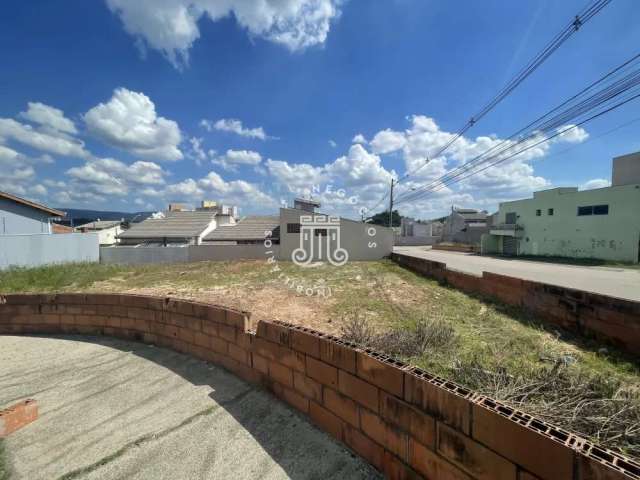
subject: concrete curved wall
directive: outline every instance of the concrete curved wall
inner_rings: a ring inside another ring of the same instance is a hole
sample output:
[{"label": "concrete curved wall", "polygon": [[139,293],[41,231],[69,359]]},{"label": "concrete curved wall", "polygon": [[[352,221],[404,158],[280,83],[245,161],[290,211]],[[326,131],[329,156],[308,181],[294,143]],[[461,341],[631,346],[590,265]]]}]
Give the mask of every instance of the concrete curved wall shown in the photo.
[{"label": "concrete curved wall", "polygon": [[380,354],[306,328],[277,322],[258,322],[254,332],[247,313],[216,306],[183,300],[130,295],[83,294],[0,295],[0,334],[74,334],[107,335],[150,343],[173,349],[222,366],[249,382],[263,385],[278,397],[309,417],[317,425],[393,479],[448,479],[575,480],[640,479],[640,464],[596,446],[575,435],[443,379]]}]

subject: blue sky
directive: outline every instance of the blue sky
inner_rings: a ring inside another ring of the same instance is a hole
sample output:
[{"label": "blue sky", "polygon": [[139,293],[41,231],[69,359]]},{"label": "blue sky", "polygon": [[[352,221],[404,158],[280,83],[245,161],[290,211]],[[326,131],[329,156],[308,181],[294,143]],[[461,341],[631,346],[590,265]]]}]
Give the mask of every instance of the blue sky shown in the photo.
[{"label": "blue sky", "polygon": [[[163,208],[169,200],[194,204],[204,198],[237,204],[243,213],[273,212],[280,203],[319,186],[323,210],[357,217],[357,208],[375,206],[385,193],[390,179],[419,164],[481,107],[586,4],[586,0],[506,2],[403,0],[254,0],[138,0],[68,0],[64,2],[8,2],[0,19],[0,53],[4,63],[0,80],[0,188],[59,207],[136,210]],[[636,0],[615,0],[564,45],[500,105],[472,129],[453,154],[435,160],[403,187],[423,185],[508,135],[635,54],[640,41],[640,7]],[[437,217],[453,205],[494,209],[499,201],[525,197],[535,190],[559,185],[602,186],[610,179],[611,157],[640,149],[640,122],[631,123],[609,135],[597,137],[640,116],[640,103],[635,102],[586,126],[583,130],[467,182],[401,208],[401,213],[422,218]],[[344,188],[345,197],[334,192]]]}]

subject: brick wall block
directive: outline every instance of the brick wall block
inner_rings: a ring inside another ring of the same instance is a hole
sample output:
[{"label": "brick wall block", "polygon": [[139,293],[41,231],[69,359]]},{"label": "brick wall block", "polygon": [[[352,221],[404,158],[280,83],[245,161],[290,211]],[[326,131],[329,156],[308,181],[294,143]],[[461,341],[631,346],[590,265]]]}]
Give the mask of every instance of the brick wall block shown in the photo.
[{"label": "brick wall block", "polygon": [[227,325],[237,329],[241,332],[245,332],[249,331],[250,327],[249,314],[246,312],[242,312],[231,310],[226,310],[225,315],[225,322]]},{"label": "brick wall block", "polygon": [[349,398],[330,388],[323,388],[323,406],[343,420],[357,428],[360,426],[358,405],[354,401]]},{"label": "brick wall block", "polygon": [[379,406],[379,390],[376,386],[372,385],[361,379],[342,370],[338,370],[338,390],[345,395],[351,398],[360,404],[377,413]]},{"label": "brick wall block", "polygon": [[293,372],[290,368],[280,364],[276,362],[270,362],[269,367],[269,377],[286,387],[293,388]]},{"label": "brick wall block", "polygon": [[246,365],[250,365],[250,353],[243,349],[232,343],[229,343],[228,348],[228,352],[229,356],[238,362]]},{"label": "brick wall block", "polygon": [[314,401],[310,401],[309,408],[309,414],[311,419],[319,428],[328,433],[338,440],[343,442],[343,426],[345,423],[338,417]]},{"label": "brick wall block", "polygon": [[225,325],[218,325],[218,335],[227,341],[232,343],[236,343],[236,334],[237,330],[233,327]]},{"label": "brick wall block", "polygon": [[294,389],[306,397],[319,403],[322,403],[322,385],[316,381],[299,372],[294,371],[293,374]]},{"label": "brick wall block", "polygon": [[516,480],[516,465],[501,457],[479,443],[443,424],[438,421],[438,437],[437,452],[478,480]]},{"label": "brick wall block", "polygon": [[572,478],[573,472],[573,451],[565,446],[480,405],[473,405],[473,438],[482,444],[509,460],[521,466],[544,480],[553,480],[563,478]]},{"label": "brick wall block", "polygon": [[355,452],[379,470],[382,470],[384,458],[384,449],[379,445],[367,437],[358,430],[348,425],[345,425],[344,434],[344,442]]},{"label": "brick wall block", "polygon": [[383,468],[383,473],[388,480],[423,480],[421,476],[415,471],[388,451],[384,451]]},{"label": "brick wall block", "polygon": [[380,399],[380,414],[383,419],[389,423],[409,433],[422,444],[430,448],[435,449],[436,432],[436,423],[434,417],[423,412],[413,407],[409,404],[391,395],[381,392]]},{"label": "brick wall block", "polygon": [[460,396],[411,373],[407,373],[405,380],[406,384],[405,400],[421,409],[428,414],[461,431],[466,434],[470,434],[471,424],[471,403],[463,397]]},{"label": "brick wall block", "polygon": [[330,387],[334,389],[338,389],[338,370],[334,367],[313,358],[314,357],[306,356],[306,375],[322,384]]},{"label": "brick wall block", "polygon": [[257,326],[256,335],[258,338],[262,338],[274,343],[275,343],[289,347],[291,346],[291,335],[292,331],[288,326],[265,321],[260,321]]},{"label": "brick wall block", "polygon": [[337,367],[338,368],[354,374],[356,373],[356,351],[353,347],[345,345],[344,343],[333,339],[325,338],[321,339],[319,344],[320,348],[320,359],[325,362]]},{"label": "brick wall block", "polygon": [[471,477],[423,445],[413,439],[409,440],[409,449],[410,465],[427,479],[448,480],[473,480]]},{"label": "brick wall block", "polygon": [[304,330],[293,330],[291,333],[291,347],[295,350],[302,353],[316,358],[320,358],[320,338],[311,331],[308,331]]},{"label": "brick wall block", "polygon": [[403,397],[404,385],[404,372],[397,366],[404,365],[399,362],[395,365],[389,361],[385,361],[385,357],[381,355],[377,358],[371,355],[377,355],[369,353],[363,351],[356,354],[357,362],[357,376],[372,384],[377,386],[401,398]]},{"label": "brick wall block", "polygon": [[376,414],[364,408],[360,408],[360,420],[361,430],[369,437],[392,453],[397,457],[408,463],[408,444],[409,438],[407,434],[387,423]]}]

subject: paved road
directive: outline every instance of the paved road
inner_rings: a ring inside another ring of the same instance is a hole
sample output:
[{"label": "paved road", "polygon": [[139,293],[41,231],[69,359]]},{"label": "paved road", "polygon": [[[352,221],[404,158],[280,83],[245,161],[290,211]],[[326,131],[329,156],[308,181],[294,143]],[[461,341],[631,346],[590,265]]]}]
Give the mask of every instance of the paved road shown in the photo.
[{"label": "paved road", "polygon": [[266,393],[211,365],[164,349],[111,339],[71,337],[55,338],[0,336],[0,408],[27,397],[37,398],[41,416],[36,422],[8,436],[7,445],[15,479],[186,479],[358,479],[379,478],[376,472],[293,411]]},{"label": "paved road", "polygon": [[432,250],[428,247],[395,247],[394,252],[446,263],[448,268],[477,275],[481,275],[485,271],[572,288],[633,300],[640,300],[640,269],[630,269],[600,266],[579,266],[556,264],[542,262],[488,257],[462,253]]}]

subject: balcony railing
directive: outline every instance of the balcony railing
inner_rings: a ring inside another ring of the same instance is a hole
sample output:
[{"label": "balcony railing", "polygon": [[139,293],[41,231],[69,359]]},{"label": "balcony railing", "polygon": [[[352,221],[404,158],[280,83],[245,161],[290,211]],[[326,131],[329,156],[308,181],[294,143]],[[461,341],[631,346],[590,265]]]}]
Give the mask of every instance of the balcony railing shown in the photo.
[{"label": "balcony railing", "polygon": [[506,224],[502,224],[494,225],[490,227],[490,233],[493,235],[516,236],[522,231],[525,230],[523,226],[516,224]]}]

